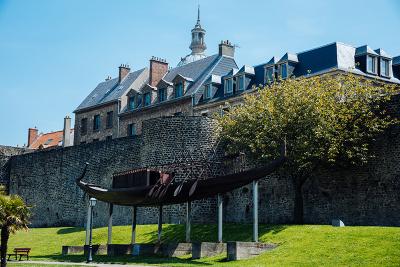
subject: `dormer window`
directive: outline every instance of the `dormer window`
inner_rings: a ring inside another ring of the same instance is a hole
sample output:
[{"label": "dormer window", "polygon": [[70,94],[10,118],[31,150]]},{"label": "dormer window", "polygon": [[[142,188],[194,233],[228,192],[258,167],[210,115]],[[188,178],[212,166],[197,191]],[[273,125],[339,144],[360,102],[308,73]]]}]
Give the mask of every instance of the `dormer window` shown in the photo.
[{"label": "dormer window", "polygon": [[240,75],[242,76],[238,76],[238,89],[236,90],[241,91],[245,90],[245,75]]},{"label": "dormer window", "polygon": [[367,58],[367,72],[374,74],[378,73],[376,71],[376,57],[375,57],[368,55]]},{"label": "dormer window", "polygon": [[183,85],[181,82],[175,85],[175,98],[178,98],[183,96]]},{"label": "dormer window", "polygon": [[209,99],[212,98],[212,84],[209,84],[205,86],[205,90],[204,97],[205,99]]},{"label": "dormer window", "polygon": [[143,105],[145,106],[149,106],[151,103],[151,96],[150,92],[148,92],[144,94],[143,99]]},{"label": "dormer window", "polygon": [[136,108],[135,96],[131,96],[129,97],[128,106],[129,110],[132,110]]},{"label": "dormer window", "polygon": [[287,64],[285,63],[286,64],[281,64],[280,67],[280,71],[281,77],[282,79],[286,79],[288,75],[287,68]]},{"label": "dormer window", "polygon": [[389,72],[389,60],[381,58],[380,65],[380,72],[381,76],[384,76],[389,77],[390,73]]},{"label": "dormer window", "polygon": [[225,86],[224,90],[225,88],[225,94],[231,94],[233,91],[233,79],[231,78],[229,79],[225,79],[224,88]]},{"label": "dormer window", "polygon": [[271,67],[267,67],[265,71],[265,75],[266,83],[270,83],[273,82],[274,78],[274,68],[272,65]]},{"label": "dormer window", "polygon": [[159,89],[159,102],[163,102],[163,101],[167,100],[167,90],[166,88],[163,88]]}]

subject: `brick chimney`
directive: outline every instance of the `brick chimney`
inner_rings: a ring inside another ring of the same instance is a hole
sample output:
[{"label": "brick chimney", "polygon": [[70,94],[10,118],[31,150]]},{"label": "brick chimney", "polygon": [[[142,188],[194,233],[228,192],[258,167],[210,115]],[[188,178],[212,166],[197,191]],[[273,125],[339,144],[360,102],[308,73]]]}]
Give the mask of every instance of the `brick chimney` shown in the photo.
[{"label": "brick chimney", "polygon": [[156,86],[159,82],[164,76],[167,73],[168,69],[168,64],[165,59],[158,58],[153,56],[150,60],[150,71],[149,84],[152,86]]},{"label": "brick chimney", "polygon": [[233,46],[229,40],[225,40],[227,41],[221,41],[221,43],[219,45],[219,55],[222,56],[226,56],[231,57],[233,58],[235,53],[235,49],[234,44]]},{"label": "brick chimney", "polygon": [[119,68],[119,78],[118,82],[120,83],[129,73],[130,72],[130,68],[129,65],[125,64],[121,64]]},{"label": "brick chimney", "polygon": [[34,142],[38,135],[38,130],[35,126],[35,128],[29,128],[28,131],[28,142],[27,147],[28,147]]}]

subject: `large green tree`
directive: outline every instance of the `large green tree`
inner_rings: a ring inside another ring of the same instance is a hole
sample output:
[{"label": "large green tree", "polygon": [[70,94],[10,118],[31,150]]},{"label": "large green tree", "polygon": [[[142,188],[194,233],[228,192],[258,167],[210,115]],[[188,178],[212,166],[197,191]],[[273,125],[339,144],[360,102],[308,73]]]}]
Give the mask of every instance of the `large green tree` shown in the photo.
[{"label": "large green tree", "polygon": [[25,203],[22,198],[17,195],[6,195],[4,189],[0,187],[0,217],[1,239],[1,267],[5,267],[7,262],[7,252],[8,242],[10,234],[14,233],[20,230],[28,229],[29,219],[31,214],[29,207]]},{"label": "large green tree", "polygon": [[243,105],[233,107],[226,113],[218,118],[222,130],[221,135],[227,142],[229,152],[245,151],[249,157],[261,161],[268,161],[278,156],[280,145],[286,139],[288,159],[285,168],[292,178],[295,194],[294,213],[295,223],[303,223],[303,199],[302,194],[303,186],[314,170],[320,166],[341,165],[345,166],[365,164],[374,155],[371,151],[371,145],[378,135],[397,121],[386,112],[385,105],[396,91],[396,86],[349,74],[330,75],[298,78],[293,78],[273,83],[246,96]]}]

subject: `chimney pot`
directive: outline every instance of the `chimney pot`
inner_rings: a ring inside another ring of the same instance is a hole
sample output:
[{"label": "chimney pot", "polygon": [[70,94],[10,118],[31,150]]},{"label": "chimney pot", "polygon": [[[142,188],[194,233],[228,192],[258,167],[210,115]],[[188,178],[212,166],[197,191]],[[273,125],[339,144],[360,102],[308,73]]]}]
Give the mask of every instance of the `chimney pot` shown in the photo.
[{"label": "chimney pot", "polygon": [[150,59],[150,79],[149,84],[152,86],[157,86],[157,85],[167,72],[168,70],[168,64],[166,59],[163,59],[159,57],[152,56]]},{"label": "chimney pot", "polygon": [[120,64],[122,65],[119,68],[119,79],[118,81],[119,83],[129,74],[130,70],[129,66],[124,64]]},{"label": "chimney pot", "polygon": [[235,47],[228,41],[230,40],[225,40],[227,41],[221,41],[221,43],[219,45],[219,55],[221,56],[225,56],[234,57],[235,51]]}]

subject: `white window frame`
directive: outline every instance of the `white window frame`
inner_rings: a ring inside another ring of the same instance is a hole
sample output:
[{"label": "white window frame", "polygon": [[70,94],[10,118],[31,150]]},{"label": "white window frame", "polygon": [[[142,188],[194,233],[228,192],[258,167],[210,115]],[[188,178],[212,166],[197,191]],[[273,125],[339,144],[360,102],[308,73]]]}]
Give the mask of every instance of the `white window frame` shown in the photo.
[{"label": "white window frame", "polygon": [[205,84],[205,88],[204,99],[211,99],[212,97],[212,90],[213,88],[211,83],[206,85]]},{"label": "white window frame", "polygon": [[[245,76],[245,74],[241,75],[237,76],[237,77],[239,80],[237,84],[237,91],[244,91],[246,86],[245,85],[246,81]],[[241,87],[241,86],[241,78],[243,82],[242,86],[243,84],[243,87]]]},{"label": "white window frame", "polygon": [[[367,54],[366,63],[366,72],[369,73],[373,74],[377,74],[377,58],[376,56],[368,55]],[[369,58],[373,59],[372,60],[372,71],[369,70]]]},{"label": "white window frame", "polygon": [[[390,77],[390,60],[382,58],[381,59],[380,72],[381,76],[388,77]],[[384,66],[385,68],[383,69],[382,67],[384,62],[385,62]]]},{"label": "white window frame", "polygon": [[[272,64],[271,66],[265,67],[265,76],[264,74],[265,79],[265,83],[269,83],[273,82],[275,77],[274,78],[275,68]],[[271,70],[271,80],[269,80],[268,73],[269,70]]]},{"label": "white window frame", "polygon": [[[226,78],[224,82],[224,88],[225,94],[232,94],[233,92],[233,78]],[[228,91],[228,86],[226,85],[230,84],[230,91]]]}]

